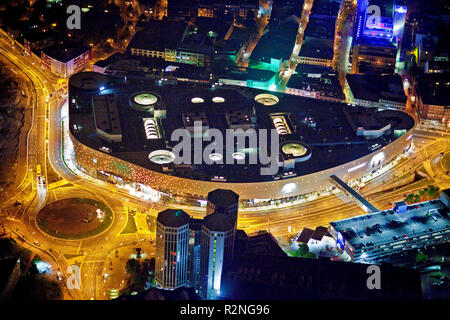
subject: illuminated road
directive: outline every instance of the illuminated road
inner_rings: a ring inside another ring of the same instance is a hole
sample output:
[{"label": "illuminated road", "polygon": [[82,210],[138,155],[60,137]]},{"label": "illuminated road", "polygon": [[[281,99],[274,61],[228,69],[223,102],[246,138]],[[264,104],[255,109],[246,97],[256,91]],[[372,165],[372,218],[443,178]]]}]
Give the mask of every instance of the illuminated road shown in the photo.
[{"label": "illuminated road", "polygon": [[[155,234],[147,232],[120,234],[127,222],[127,207],[143,210],[154,216],[160,211],[170,206],[142,200],[115,186],[98,180],[81,178],[68,169],[62,158],[62,122],[67,116],[64,112],[65,96],[56,90],[67,83],[55,78],[40,68],[38,61],[35,57],[28,58],[22,57],[19,50],[11,44],[10,40],[2,38],[0,42],[0,52],[9,62],[11,68],[19,70],[28,76],[36,91],[36,100],[33,117],[33,125],[30,131],[28,143],[19,147],[25,149],[28,156],[27,167],[18,173],[24,177],[19,189],[11,195],[9,203],[18,199],[24,203],[22,212],[16,216],[6,218],[4,224],[15,239],[23,238],[28,242],[27,246],[36,253],[48,255],[63,274],[62,284],[68,276],[65,272],[70,264],[78,263],[81,267],[81,290],[69,290],[74,299],[107,299],[103,286],[102,273],[109,254],[118,247],[138,246],[150,249],[150,241]],[[449,152],[448,136],[422,129],[413,136],[414,143],[419,151],[393,169],[369,182],[361,191],[379,209],[389,208],[389,203],[403,199],[403,195],[420,189],[429,184],[437,184],[442,187],[450,185],[448,177],[444,176],[437,159],[439,152]],[[298,231],[305,227],[314,227],[325,225],[332,221],[346,218],[364,213],[360,208],[341,195],[335,195],[287,208],[276,208],[269,210],[240,211],[238,223],[238,227],[249,233],[265,228],[284,241],[288,233],[288,225]],[[42,206],[56,200],[74,197],[86,197],[98,199],[110,207],[114,214],[114,220],[111,227],[100,235],[86,240],[66,240],[56,239],[42,233],[36,226],[35,217]],[[382,188],[389,188],[396,178],[418,169],[427,158],[436,174],[432,180],[423,180],[387,193],[382,193]],[[36,164],[42,165],[42,176],[47,179],[47,172],[54,171],[64,180],[59,186],[49,189],[47,185],[37,183]],[[185,211],[195,217],[205,216],[205,209],[193,208]],[[115,270],[112,276],[116,282],[123,277],[123,270]],[[139,231],[147,228],[143,219],[136,219]],[[22,186],[33,186],[28,194]],[[47,98],[51,92],[52,96],[47,103]]]},{"label": "illuminated road", "polygon": [[310,15],[314,0],[305,0],[303,3],[303,7],[295,43],[290,57],[288,63],[288,65],[285,70],[282,70],[282,73],[278,75],[279,77],[279,81],[277,84],[279,89],[284,90],[290,78],[294,73],[297,66],[299,62],[298,57],[303,43],[304,33],[308,24]]},{"label": "illuminated road", "polygon": [[345,78],[349,65],[349,59],[351,46],[353,26],[353,19],[356,12],[357,2],[356,0],[346,0],[341,2],[341,7],[336,21],[336,25],[334,45],[333,67],[338,73],[342,88],[345,88]]}]

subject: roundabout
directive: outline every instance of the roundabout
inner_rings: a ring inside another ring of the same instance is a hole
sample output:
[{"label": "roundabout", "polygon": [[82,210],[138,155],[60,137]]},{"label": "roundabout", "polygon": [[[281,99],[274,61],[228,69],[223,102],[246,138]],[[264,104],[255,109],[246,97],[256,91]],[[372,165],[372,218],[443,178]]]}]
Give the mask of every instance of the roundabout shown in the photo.
[{"label": "roundabout", "polygon": [[97,200],[85,198],[70,198],[53,202],[47,205],[40,210],[36,217],[36,223],[39,229],[44,233],[52,237],[67,240],[77,240],[90,238],[98,235],[104,232],[112,225],[113,219],[113,215],[111,209],[101,202]]},{"label": "roundabout", "polygon": [[444,154],[441,160],[441,163],[443,168],[446,172],[450,172],[450,152],[446,152],[448,153]]}]

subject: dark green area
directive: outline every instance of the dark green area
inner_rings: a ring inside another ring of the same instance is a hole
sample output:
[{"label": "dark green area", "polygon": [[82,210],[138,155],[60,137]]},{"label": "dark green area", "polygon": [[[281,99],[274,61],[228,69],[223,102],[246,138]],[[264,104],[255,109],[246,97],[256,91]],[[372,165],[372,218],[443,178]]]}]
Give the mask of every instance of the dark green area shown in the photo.
[{"label": "dark green area", "polygon": [[134,217],[132,214],[128,213],[128,217],[126,226],[125,227],[122,231],[121,234],[125,234],[134,233],[138,230],[137,229]]},{"label": "dark green area", "polygon": [[38,227],[46,233],[56,238],[67,239],[74,240],[83,239],[95,236],[107,230],[112,223],[113,219],[113,215],[111,209],[101,202],[97,200],[85,198],[78,199],[69,199],[75,201],[79,201],[79,203],[87,203],[100,209],[105,214],[103,222],[96,228],[92,230],[78,234],[67,234],[62,232],[58,232],[48,226],[47,220],[45,218],[38,215],[36,220]]},{"label": "dark green area", "polygon": [[151,232],[156,232],[156,217],[149,214],[148,214],[146,218],[147,224],[150,231]]},{"label": "dark green area", "polygon": [[155,258],[147,259],[142,261],[139,259],[129,259],[126,264],[125,268],[128,275],[130,276],[125,287],[120,291],[120,295],[129,294],[136,292],[140,292],[144,290],[148,289],[154,286],[155,262]]}]

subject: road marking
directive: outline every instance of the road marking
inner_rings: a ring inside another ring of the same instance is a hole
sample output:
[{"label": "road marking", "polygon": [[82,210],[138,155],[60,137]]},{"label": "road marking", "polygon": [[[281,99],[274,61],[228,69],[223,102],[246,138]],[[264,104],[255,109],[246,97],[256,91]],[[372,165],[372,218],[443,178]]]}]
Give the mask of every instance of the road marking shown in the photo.
[{"label": "road marking", "polygon": [[81,240],[80,243],[79,248],[78,246],[77,254],[79,254],[80,250],[83,240]]}]

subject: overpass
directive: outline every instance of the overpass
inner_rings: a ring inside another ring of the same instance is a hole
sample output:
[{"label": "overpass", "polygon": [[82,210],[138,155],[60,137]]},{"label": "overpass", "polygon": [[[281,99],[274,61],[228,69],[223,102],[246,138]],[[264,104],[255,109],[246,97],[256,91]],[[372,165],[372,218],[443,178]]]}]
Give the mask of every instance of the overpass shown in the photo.
[{"label": "overpass", "polygon": [[329,179],[330,183],[341,191],[347,196],[355,203],[368,213],[380,212],[379,211],[381,210],[379,210],[371,204],[364,198],[358,193],[351,188],[344,182],[335,175],[330,175]]}]

